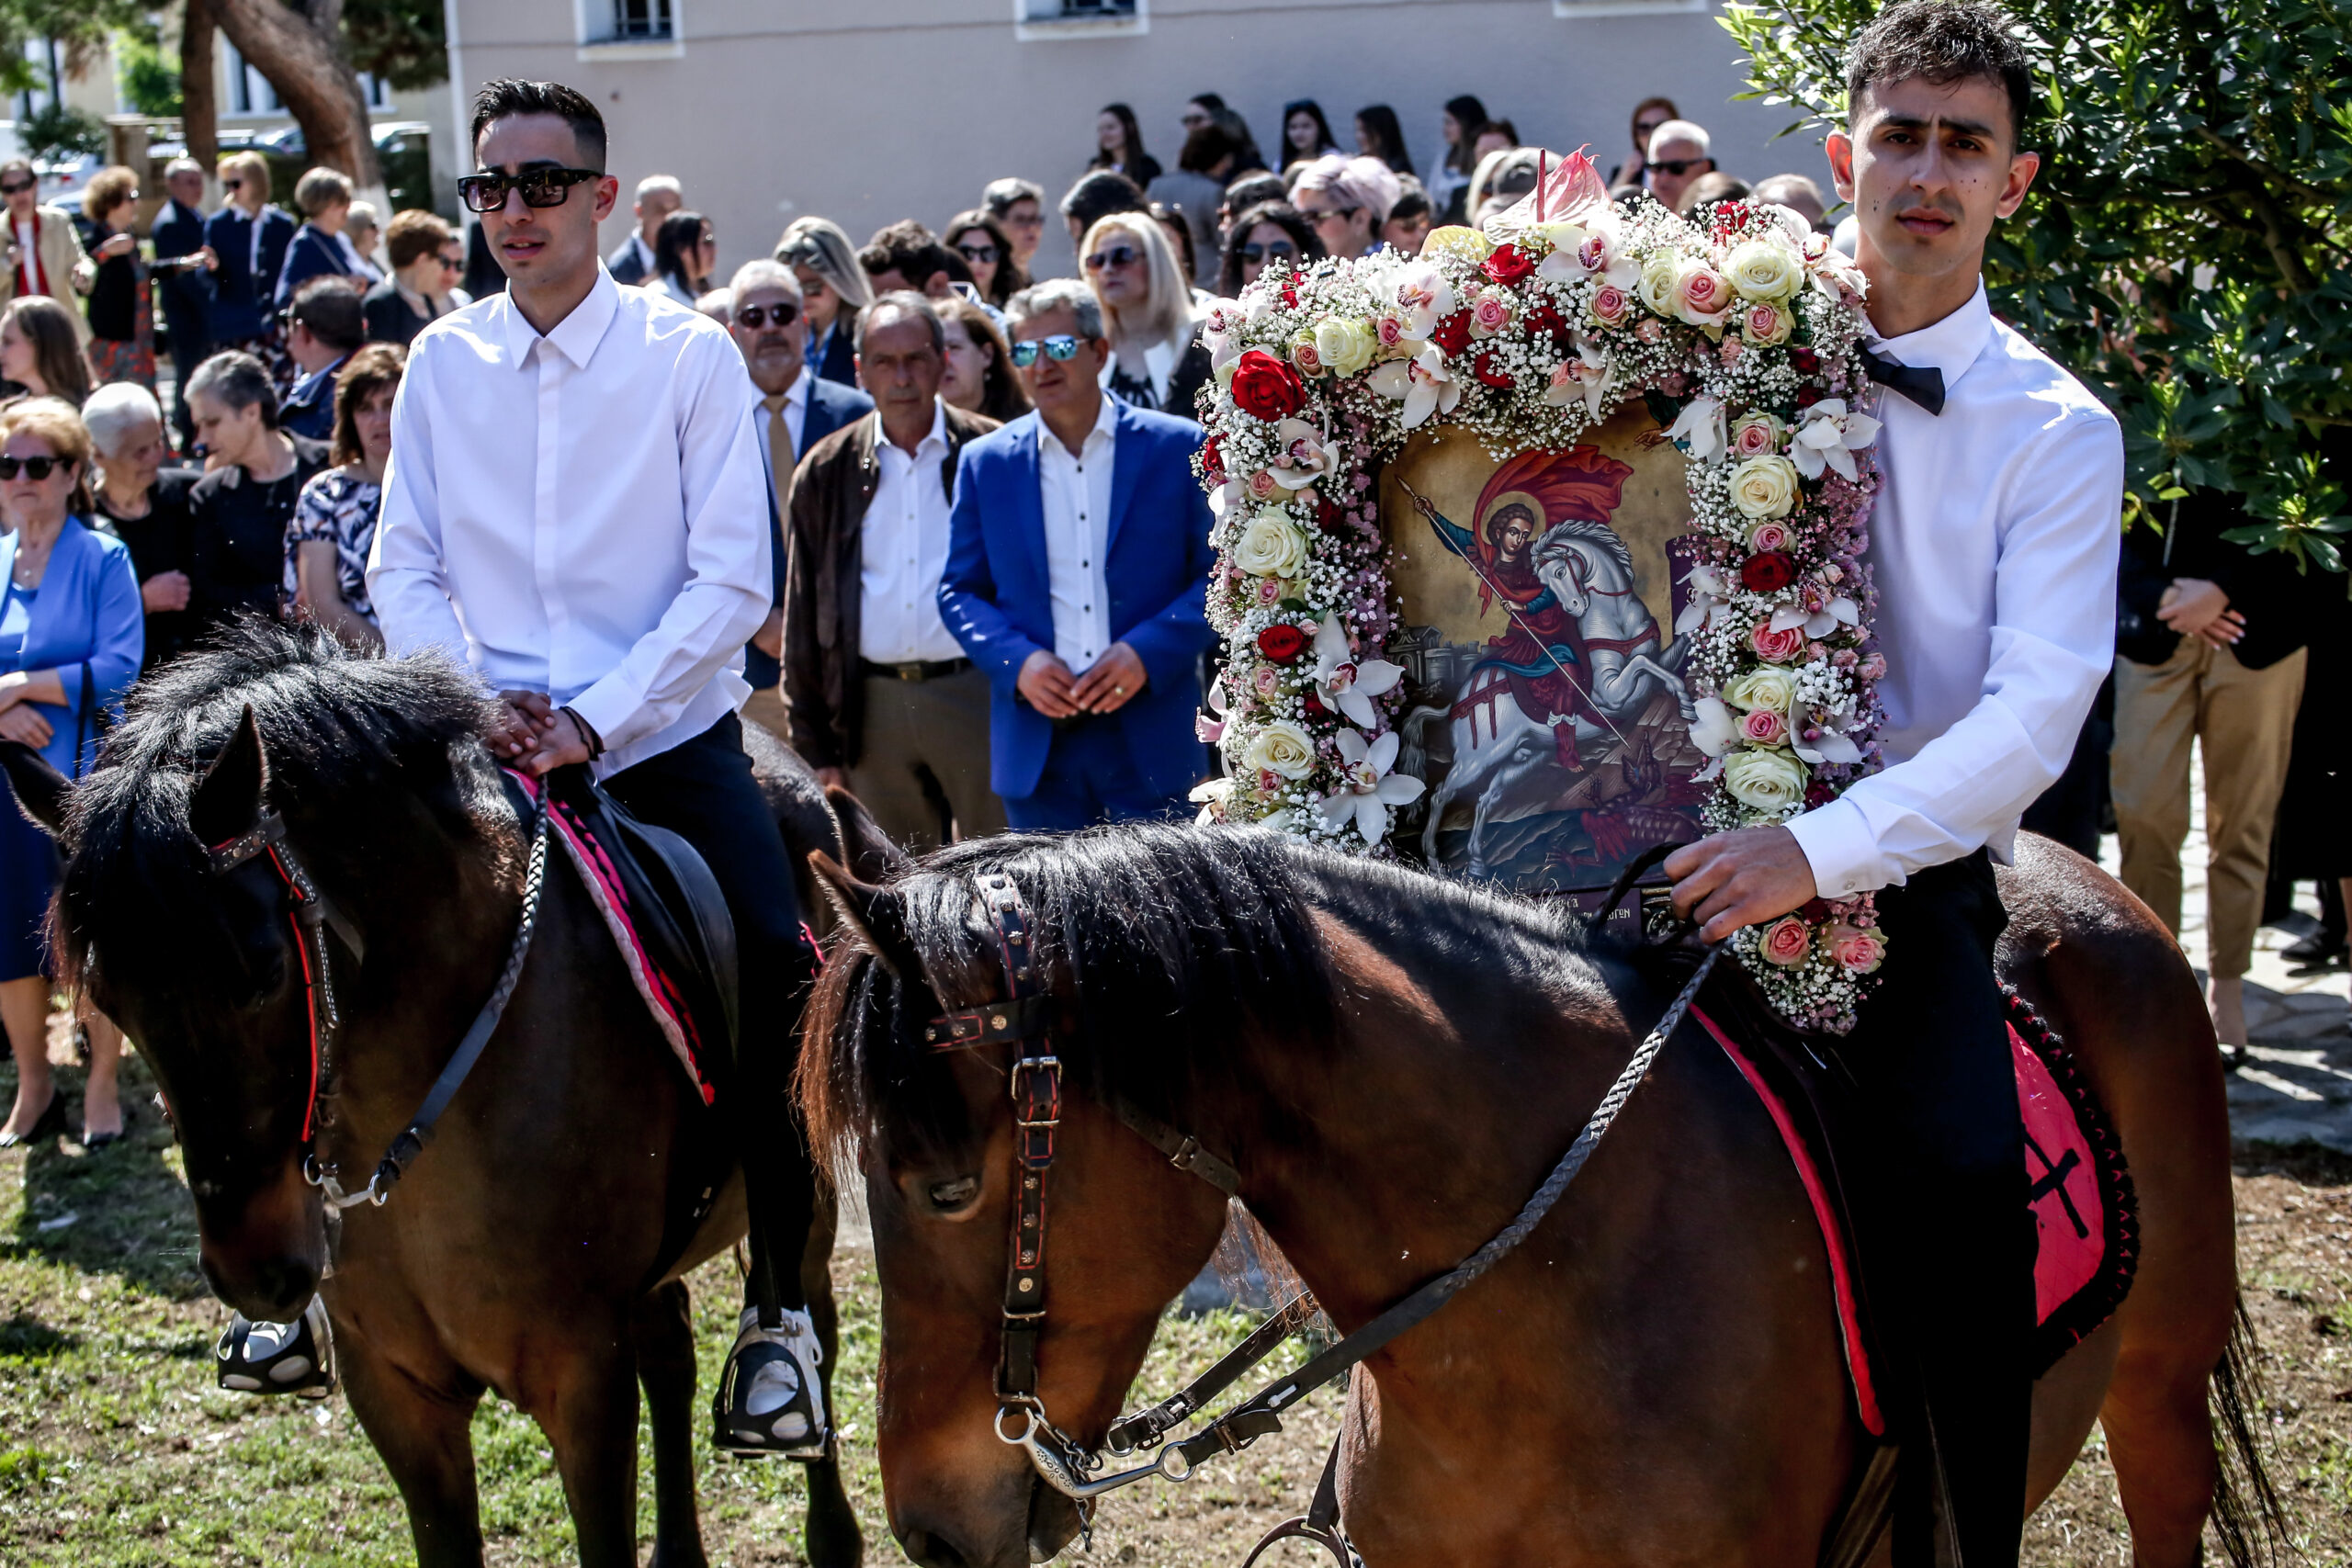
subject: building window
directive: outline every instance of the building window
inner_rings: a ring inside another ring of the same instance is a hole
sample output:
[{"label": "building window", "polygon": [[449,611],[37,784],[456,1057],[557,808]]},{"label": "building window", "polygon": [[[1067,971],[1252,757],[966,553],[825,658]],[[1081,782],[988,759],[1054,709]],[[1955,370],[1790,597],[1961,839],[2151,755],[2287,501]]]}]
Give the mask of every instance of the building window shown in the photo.
[{"label": "building window", "polygon": [[612,39],[616,41],[669,40],[673,35],[670,0],[611,0],[613,16]]},{"label": "building window", "polygon": [[370,73],[362,72],[356,74],[366,104],[370,109],[389,109],[391,106],[390,89],[384,80]]},{"label": "building window", "polygon": [[1097,38],[1140,35],[1148,31],[1148,0],[1013,0],[1017,39],[1024,41],[1055,39]]},{"label": "building window", "polygon": [[678,11],[681,0],[577,0],[580,27],[579,60],[603,62],[679,58],[684,53]]}]

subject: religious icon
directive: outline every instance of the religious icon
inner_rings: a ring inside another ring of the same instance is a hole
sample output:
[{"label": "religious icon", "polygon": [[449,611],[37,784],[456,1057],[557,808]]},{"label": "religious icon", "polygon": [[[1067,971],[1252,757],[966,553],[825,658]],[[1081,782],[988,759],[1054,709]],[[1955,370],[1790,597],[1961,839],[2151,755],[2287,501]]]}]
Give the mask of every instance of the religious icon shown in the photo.
[{"label": "religious icon", "polygon": [[1408,670],[1400,767],[1429,784],[1424,800],[1399,822],[1398,847],[1431,864],[1534,893],[1604,887],[1631,855],[1651,843],[1695,839],[1705,786],[1690,780],[1706,760],[1690,739],[1689,639],[1674,635],[1679,535],[1687,530],[1688,503],[1679,453],[1656,442],[1653,423],[1637,408],[1571,449],[1523,451],[1497,463],[1471,437],[1441,434],[1418,442],[1387,468],[1384,513],[1405,616],[1388,653]]}]

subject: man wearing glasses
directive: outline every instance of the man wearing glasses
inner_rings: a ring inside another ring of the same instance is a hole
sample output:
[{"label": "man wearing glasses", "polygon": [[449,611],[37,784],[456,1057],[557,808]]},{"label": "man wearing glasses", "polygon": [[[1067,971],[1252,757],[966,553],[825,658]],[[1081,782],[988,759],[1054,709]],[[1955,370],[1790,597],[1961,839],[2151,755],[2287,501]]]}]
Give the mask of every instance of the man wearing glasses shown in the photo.
[{"label": "man wearing glasses", "polygon": [[40,203],[38,178],[29,163],[18,157],[0,164],[0,202],[5,202],[8,224],[7,267],[0,292],[0,304],[25,295],[49,295],[65,303],[80,341],[86,346],[91,333],[72,285],[74,271],[84,256],[71,217],[63,209]]},{"label": "man wearing glasses", "polygon": [[1100,304],[1086,286],[1065,278],[1018,292],[1007,306],[1012,361],[1035,410],[964,447],[955,474],[948,560],[937,594],[944,625],[990,682],[991,782],[1015,830],[1068,830],[1102,822],[1164,816],[1178,808],[1202,771],[1193,722],[1201,699],[1196,660],[1215,640],[1204,617],[1211,515],[1189,464],[1200,434],[1194,423],[1106,398],[1099,382],[1109,355]]},{"label": "man wearing glasses", "polygon": [[501,80],[481,87],[470,128],[480,172],[458,182],[509,283],[505,291],[440,317],[414,338],[400,395],[369,587],[392,651],[436,646],[469,660],[502,697],[486,741],[508,766],[533,775],[586,763],[625,807],[691,841],[725,891],[740,950],[741,1072],[722,1100],[747,1176],[753,1265],[714,1441],[723,1450],[817,1459],[826,1449],[818,1346],[797,1268],[814,1201],[814,1172],[786,1093],[787,1050],[813,963],[785,845],[743,750],[741,649],[768,615],[773,594],[769,504],[755,391],[726,329],[654,291],[619,288],[598,260],[595,226],[616,203],[600,112],[563,85]]},{"label": "man wearing glasses", "polygon": [[1678,210],[1683,193],[1701,177],[1717,168],[1711,155],[1711,136],[1702,127],[1686,120],[1668,119],[1653,133],[1647,149],[1645,176],[1651,195],[1668,210]]}]

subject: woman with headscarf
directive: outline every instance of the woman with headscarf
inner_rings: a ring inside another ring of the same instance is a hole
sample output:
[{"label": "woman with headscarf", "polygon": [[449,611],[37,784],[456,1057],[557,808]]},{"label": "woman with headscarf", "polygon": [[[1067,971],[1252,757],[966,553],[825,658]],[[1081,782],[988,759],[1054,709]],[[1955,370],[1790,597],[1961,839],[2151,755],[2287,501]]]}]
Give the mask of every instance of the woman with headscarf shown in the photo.
[{"label": "woman with headscarf", "polygon": [[1199,335],[1190,293],[1165,231],[1147,213],[1123,212],[1101,218],[1089,230],[1080,249],[1086,280],[1102,306],[1112,351],[1102,374],[1105,390],[1131,405],[1197,420],[1194,393],[1211,378],[1210,356]]},{"label": "woman with headscarf", "polygon": [[857,248],[836,222],[812,215],[795,220],[784,231],[773,258],[792,269],[801,288],[808,336],[805,362],[813,376],[846,386],[856,386],[854,344],[859,314],[874,301],[870,284],[857,258]]}]

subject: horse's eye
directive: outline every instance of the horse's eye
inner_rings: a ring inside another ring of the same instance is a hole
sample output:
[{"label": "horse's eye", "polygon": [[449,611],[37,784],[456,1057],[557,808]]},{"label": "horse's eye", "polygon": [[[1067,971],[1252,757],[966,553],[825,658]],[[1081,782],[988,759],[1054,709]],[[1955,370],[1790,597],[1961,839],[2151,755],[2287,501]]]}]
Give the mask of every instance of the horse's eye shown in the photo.
[{"label": "horse's eye", "polygon": [[951,1213],[967,1207],[979,1195],[980,1182],[977,1177],[967,1176],[950,1180],[934,1183],[929,1188],[928,1196],[935,1209]]}]

